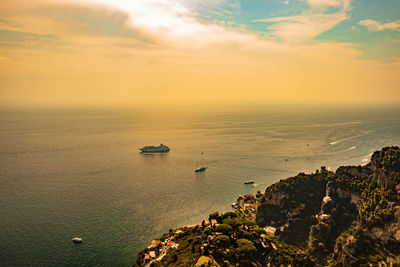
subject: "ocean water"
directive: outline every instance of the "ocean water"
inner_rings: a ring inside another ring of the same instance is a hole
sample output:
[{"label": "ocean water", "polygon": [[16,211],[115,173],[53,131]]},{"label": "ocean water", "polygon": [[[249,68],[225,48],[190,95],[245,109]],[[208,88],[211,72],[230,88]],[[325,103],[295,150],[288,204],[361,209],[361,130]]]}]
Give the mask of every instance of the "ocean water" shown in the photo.
[{"label": "ocean water", "polygon": [[[170,228],[198,223],[214,211],[228,211],[238,195],[263,190],[272,183],[300,172],[313,172],[323,165],[335,170],[338,166],[366,164],[373,151],[385,146],[400,144],[400,109],[364,108],[309,108],[260,107],[251,109],[199,112],[147,112],[131,110],[71,109],[0,109],[0,116],[0,220],[0,266],[130,266],[135,260],[138,252]],[[139,153],[138,147],[157,144],[166,143],[171,149],[170,154],[144,155]],[[194,174],[199,160],[209,167],[204,173]],[[254,179],[258,187],[243,186],[243,180]],[[82,237],[84,242],[78,245],[70,241],[74,237]]]}]

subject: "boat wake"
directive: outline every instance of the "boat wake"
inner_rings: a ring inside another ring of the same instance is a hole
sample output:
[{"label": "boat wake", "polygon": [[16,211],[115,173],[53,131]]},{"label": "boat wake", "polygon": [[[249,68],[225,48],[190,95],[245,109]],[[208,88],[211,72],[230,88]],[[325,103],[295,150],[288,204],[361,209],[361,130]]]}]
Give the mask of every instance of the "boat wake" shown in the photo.
[{"label": "boat wake", "polygon": [[331,145],[334,145],[343,141],[342,139],[341,141],[336,141],[328,143]]},{"label": "boat wake", "polygon": [[373,154],[374,153],[371,153],[367,155],[365,159],[364,157],[361,161],[362,164],[364,164],[368,163],[370,159]]},{"label": "boat wake", "polygon": [[[363,136],[364,136],[370,132],[366,132],[361,134],[351,136],[349,137],[342,137],[342,139],[340,140],[334,141],[329,143],[330,146],[334,145],[347,141],[359,138]],[[339,136],[338,138],[340,138]]]}]

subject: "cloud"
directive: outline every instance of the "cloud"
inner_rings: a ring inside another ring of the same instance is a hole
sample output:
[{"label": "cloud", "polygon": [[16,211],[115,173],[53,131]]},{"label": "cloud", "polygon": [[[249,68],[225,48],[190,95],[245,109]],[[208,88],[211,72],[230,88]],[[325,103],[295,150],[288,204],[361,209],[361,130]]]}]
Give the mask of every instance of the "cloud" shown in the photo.
[{"label": "cloud", "polygon": [[[291,16],[271,18],[253,20],[256,22],[263,22],[273,24],[267,27],[271,32],[271,36],[289,43],[301,43],[311,39],[332,28],[341,22],[347,20],[349,17],[348,11],[350,7],[350,0],[306,0],[312,9],[304,11],[302,14],[295,16]],[[324,7],[337,7],[341,9],[333,13],[326,13]]]},{"label": "cloud", "polygon": [[[310,6],[310,9],[305,11],[301,15],[281,17],[261,19],[253,20],[256,22],[263,22],[273,24],[267,27],[271,32],[271,36],[289,43],[301,43],[311,39],[334,27],[343,21],[347,20],[351,16],[347,13],[350,8],[350,0],[307,0],[307,2]],[[340,9],[335,12],[325,12],[327,7],[335,7]]]},{"label": "cloud", "polygon": [[359,25],[367,27],[368,30],[374,32],[378,31],[391,30],[400,31],[400,20],[395,21],[386,23],[381,23],[377,21],[373,20],[363,20],[358,23]]},{"label": "cloud", "polygon": [[256,20],[257,22],[261,22],[274,23],[274,25],[267,27],[272,31],[272,35],[277,38],[284,41],[292,43],[298,43],[306,41],[311,39],[332,28],[341,22],[349,18],[345,12],[338,12],[340,13],[328,14],[306,14],[298,16],[281,17],[265,19]]},{"label": "cloud", "polygon": [[303,0],[301,1],[305,1],[312,7],[342,7],[347,8],[349,4],[350,1],[348,0]]},{"label": "cloud", "polygon": [[201,22],[197,19],[197,15],[193,7],[194,3],[190,6],[183,1],[153,0],[134,0],[136,1],[124,0],[117,1],[111,0],[90,0],[82,1],[75,0],[76,4],[83,4],[88,3],[105,6],[110,8],[119,10],[125,13],[130,19],[126,22],[132,27],[139,28],[148,33],[165,41],[172,41],[179,39],[185,43],[190,42],[196,42],[196,44],[200,44],[217,41],[219,38],[224,39],[225,36],[228,39],[236,38],[240,39],[245,37],[241,34],[233,31],[229,31],[225,28],[218,25],[206,24]]},{"label": "cloud", "polygon": [[17,24],[4,19],[1,19],[0,17],[0,29],[16,29],[20,27],[21,26]]},{"label": "cloud", "polygon": [[36,49],[43,47],[48,47],[56,45],[60,42],[57,37],[52,35],[42,35],[17,31],[4,30],[0,29],[0,47],[12,47],[17,49],[22,47],[24,48],[28,47]]},{"label": "cloud", "polygon": [[[200,1],[177,0],[173,1],[167,0],[118,0],[38,0],[34,3],[22,0],[16,0],[0,7],[0,16],[5,17],[8,21],[12,21],[21,25],[21,31],[42,34],[58,33],[75,35],[80,32],[92,35],[99,34],[118,35],[127,37],[127,35],[136,36],[141,40],[161,45],[184,48],[214,45],[233,45],[238,47],[259,45],[260,39],[258,35],[238,28],[234,29],[230,24],[222,24],[201,21],[195,9],[204,4]],[[235,8],[239,8],[237,0],[228,4]],[[263,45],[274,45],[263,41]],[[220,0],[216,3],[224,2]]]}]

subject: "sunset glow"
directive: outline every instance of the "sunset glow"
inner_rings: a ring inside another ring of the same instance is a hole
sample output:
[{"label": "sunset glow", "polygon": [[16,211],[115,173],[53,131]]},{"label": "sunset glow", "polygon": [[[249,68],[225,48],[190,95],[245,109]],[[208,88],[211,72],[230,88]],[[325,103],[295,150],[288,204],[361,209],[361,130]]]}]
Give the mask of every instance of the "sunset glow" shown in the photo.
[{"label": "sunset glow", "polygon": [[253,1],[143,0],[128,1],[94,0],[77,1],[17,0],[0,3],[0,103],[8,105],[15,104],[117,104],[138,105],[146,103],[239,102],[301,102],[324,101],[334,103],[397,103],[400,99],[400,43],[399,2],[394,0],[384,2],[339,0],[332,1],[320,0]]}]

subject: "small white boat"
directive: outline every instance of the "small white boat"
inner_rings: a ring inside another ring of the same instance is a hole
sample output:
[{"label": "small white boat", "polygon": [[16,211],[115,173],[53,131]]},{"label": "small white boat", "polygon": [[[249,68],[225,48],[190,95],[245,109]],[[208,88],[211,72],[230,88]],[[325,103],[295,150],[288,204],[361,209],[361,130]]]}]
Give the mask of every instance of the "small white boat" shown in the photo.
[{"label": "small white boat", "polygon": [[83,239],[78,237],[76,237],[71,240],[75,243],[82,243],[83,241]]},{"label": "small white boat", "polygon": [[256,182],[253,180],[248,180],[243,183],[247,185],[253,184]]},{"label": "small white boat", "polygon": [[200,167],[196,169],[195,170],[196,174],[198,172],[203,172],[208,168],[206,167]]}]

